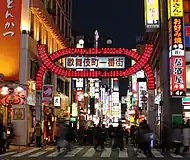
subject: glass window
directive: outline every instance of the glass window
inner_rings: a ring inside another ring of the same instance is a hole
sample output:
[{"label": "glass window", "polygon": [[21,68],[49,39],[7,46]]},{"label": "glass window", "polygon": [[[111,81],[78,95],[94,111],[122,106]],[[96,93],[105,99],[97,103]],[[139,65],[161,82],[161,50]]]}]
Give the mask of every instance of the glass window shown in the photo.
[{"label": "glass window", "polygon": [[30,79],[33,79],[33,62],[34,61],[30,60]]},{"label": "glass window", "polygon": [[41,43],[42,35],[42,25],[39,21],[39,40]]},{"label": "glass window", "polygon": [[57,91],[63,93],[64,91],[64,82],[62,80],[58,78],[57,81]]},{"label": "glass window", "polygon": [[58,6],[57,11],[57,26],[60,26],[60,8]]},{"label": "glass window", "polygon": [[31,13],[30,26],[30,35],[33,39],[34,35],[34,15],[35,14]]},{"label": "glass window", "polygon": [[68,26],[66,21],[65,30],[65,37],[68,38]]},{"label": "glass window", "polygon": [[184,12],[190,12],[190,1],[188,0],[184,0],[183,4],[184,10]]},{"label": "glass window", "polygon": [[51,84],[52,80],[52,76],[51,72],[48,71],[45,76],[44,83],[45,84]]},{"label": "glass window", "polygon": [[65,82],[65,95],[68,96],[69,96],[69,82]]},{"label": "glass window", "polygon": [[48,33],[45,29],[45,35],[46,43],[44,44],[48,45]]},{"label": "glass window", "polygon": [[184,23],[186,24],[190,23],[190,13],[185,13],[184,16]]}]

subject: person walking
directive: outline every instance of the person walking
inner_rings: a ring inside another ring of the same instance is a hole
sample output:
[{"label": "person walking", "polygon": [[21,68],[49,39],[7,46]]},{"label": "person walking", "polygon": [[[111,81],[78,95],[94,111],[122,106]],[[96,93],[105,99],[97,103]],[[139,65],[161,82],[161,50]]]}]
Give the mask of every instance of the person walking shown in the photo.
[{"label": "person walking", "polygon": [[96,151],[99,145],[100,145],[102,150],[103,148],[104,150],[104,137],[103,132],[101,127],[101,123],[100,125],[99,123],[95,129],[94,137],[95,141],[95,145],[94,148]]},{"label": "person walking", "polygon": [[189,118],[183,128],[183,142],[184,148],[183,153],[187,153],[185,152],[189,151],[190,141],[190,120]]},{"label": "person walking", "polygon": [[41,147],[41,141],[42,131],[41,127],[39,123],[37,123],[35,127],[35,132],[34,130],[36,139],[36,145],[37,147]]},{"label": "person walking", "polygon": [[144,154],[150,157],[152,157],[151,147],[150,143],[151,145],[150,138],[150,129],[149,125],[148,125],[146,120],[145,120],[140,124],[139,131],[140,136],[139,138],[140,148],[143,150]]},{"label": "person walking", "polygon": [[122,126],[121,122],[119,122],[119,124],[117,128],[116,127],[116,132],[115,137],[114,144],[112,148],[115,149],[118,147],[119,147],[121,151],[124,150],[124,145],[123,140],[125,133],[125,132]]},{"label": "person walking", "polygon": [[110,141],[110,143],[112,146],[114,142],[115,130],[113,126],[114,125],[110,125],[108,129],[108,133]]},{"label": "person walking", "polygon": [[182,133],[183,135],[182,131],[183,133],[181,126],[179,124],[175,123],[173,124],[172,133],[172,143],[173,147],[171,147],[175,149],[174,152],[176,155],[179,155],[180,151],[180,148],[182,144]]}]

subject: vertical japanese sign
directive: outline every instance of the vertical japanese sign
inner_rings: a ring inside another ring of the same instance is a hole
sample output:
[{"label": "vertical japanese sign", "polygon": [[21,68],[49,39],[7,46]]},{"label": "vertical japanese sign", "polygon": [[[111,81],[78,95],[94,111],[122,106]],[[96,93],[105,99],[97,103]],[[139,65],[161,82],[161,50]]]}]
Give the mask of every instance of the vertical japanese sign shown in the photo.
[{"label": "vertical japanese sign", "polygon": [[184,36],[184,30],[183,11],[183,0],[168,0],[169,15],[168,16],[169,21],[168,22],[169,42],[169,51],[170,71],[170,95],[173,97],[178,97],[180,98],[186,95],[186,66],[185,55]]},{"label": "vertical japanese sign", "polygon": [[147,29],[158,28],[160,27],[159,11],[159,0],[146,0],[144,1],[145,5],[145,25]]},{"label": "vertical japanese sign", "polygon": [[1,3],[0,8],[1,12],[0,17],[1,21],[0,26],[1,24],[0,31],[0,52],[1,50],[0,57],[0,73],[3,73],[5,77],[3,78],[6,80],[19,80],[20,59],[20,42],[21,36],[20,38],[21,33],[20,32],[21,12],[21,0],[1,0]]}]

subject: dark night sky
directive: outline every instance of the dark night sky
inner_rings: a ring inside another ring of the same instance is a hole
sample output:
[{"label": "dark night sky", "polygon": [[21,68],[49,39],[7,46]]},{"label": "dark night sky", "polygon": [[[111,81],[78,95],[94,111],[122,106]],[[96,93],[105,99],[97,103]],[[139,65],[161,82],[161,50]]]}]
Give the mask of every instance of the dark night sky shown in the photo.
[{"label": "dark night sky", "polygon": [[[73,0],[73,19],[72,26],[74,35],[93,35],[94,30],[97,29],[99,32],[100,37],[103,37],[103,39],[111,38],[113,41],[113,47],[135,48],[136,36],[144,36],[144,15],[143,6],[144,0]],[[120,81],[120,84],[124,90],[123,91],[121,90],[125,96],[126,88],[124,89],[123,86],[126,86],[128,80],[124,79]]]}]

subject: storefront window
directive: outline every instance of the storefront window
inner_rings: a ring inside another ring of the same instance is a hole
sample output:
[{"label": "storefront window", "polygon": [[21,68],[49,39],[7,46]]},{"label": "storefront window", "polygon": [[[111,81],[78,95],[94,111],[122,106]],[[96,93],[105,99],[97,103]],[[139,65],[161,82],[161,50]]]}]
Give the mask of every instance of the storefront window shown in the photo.
[{"label": "storefront window", "polygon": [[47,72],[45,76],[44,84],[51,84],[52,80],[52,76],[51,72]]},{"label": "storefront window", "polygon": [[32,12],[31,14],[30,27],[30,35],[33,39],[34,37],[34,14]]},{"label": "storefront window", "polygon": [[65,82],[65,95],[68,96],[69,96],[69,82]]},{"label": "storefront window", "polygon": [[58,92],[59,92],[63,93],[64,91],[64,83],[61,79],[57,79],[57,85],[58,89],[57,87]]}]

